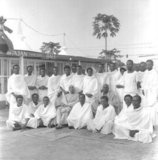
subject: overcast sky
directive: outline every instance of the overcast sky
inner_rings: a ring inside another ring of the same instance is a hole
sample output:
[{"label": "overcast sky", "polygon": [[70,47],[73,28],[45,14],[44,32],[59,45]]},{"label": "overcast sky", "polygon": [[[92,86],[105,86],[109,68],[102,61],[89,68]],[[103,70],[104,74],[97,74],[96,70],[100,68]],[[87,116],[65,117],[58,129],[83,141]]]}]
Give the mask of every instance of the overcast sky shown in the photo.
[{"label": "overcast sky", "polygon": [[[157,19],[158,12],[156,6],[158,6],[155,0],[0,0],[1,3],[0,8],[0,14],[9,19],[6,24],[7,25],[14,30],[14,34],[9,35],[13,41],[15,49],[25,49],[39,51],[42,42],[47,42],[51,41],[56,42],[60,42],[63,46],[63,35],[55,36],[44,36],[32,30],[22,23],[20,25],[18,20],[12,20],[8,18],[19,18],[24,20],[27,24],[31,26],[38,31],[42,33],[53,35],[54,34],[66,33],[65,40],[65,46],[67,49],[68,54],[75,55],[85,56],[90,57],[97,57],[99,52],[104,48],[104,39],[99,40],[92,36],[93,31],[92,24],[93,18],[99,13],[104,13],[109,15],[113,15],[119,19],[121,24],[119,32],[116,37],[112,38],[108,38],[108,49],[116,48],[121,50],[121,54],[154,54],[158,53],[158,46],[157,48],[158,40],[158,33],[155,32],[158,26]],[[20,37],[23,35],[23,38]]]}]

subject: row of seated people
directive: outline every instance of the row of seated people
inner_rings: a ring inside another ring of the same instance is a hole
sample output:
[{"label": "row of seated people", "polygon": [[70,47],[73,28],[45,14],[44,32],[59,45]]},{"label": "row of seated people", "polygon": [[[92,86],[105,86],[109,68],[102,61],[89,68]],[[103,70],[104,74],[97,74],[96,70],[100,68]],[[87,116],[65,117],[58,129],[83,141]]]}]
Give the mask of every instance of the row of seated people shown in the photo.
[{"label": "row of seated people", "polygon": [[75,92],[74,86],[70,86],[69,89],[70,92],[66,94],[58,94],[58,97],[53,104],[47,96],[44,97],[42,102],[39,102],[39,95],[35,93],[32,96],[32,100],[27,106],[24,102],[23,96],[19,95],[16,96],[16,103],[10,107],[9,113],[9,117],[7,121],[7,125],[9,129],[15,130],[24,129],[27,127],[32,128],[36,128],[45,126],[50,128],[55,127],[58,129],[62,128],[63,126],[67,126],[71,129],[72,128],[77,129],[86,128],[91,131],[95,132],[99,132],[103,134],[107,134],[114,133],[115,138],[122,139],[126,139],[148,143],[152,142],[152,138],[155,136],[154,131],[154,126],[152,117],[154,112],[150,112],[150,108],[145,109],[145,108],[141,106],[141,97],[138,95],[132,96],[127,94],[124,98],[125,103],[123,108],[119,115],[116,115],[115,109],[110,103],[108,96],[102,95],[99,101],[97,107],[92,105],[92,103],[86,102],[86,96],[82,93],[79,94]]}]

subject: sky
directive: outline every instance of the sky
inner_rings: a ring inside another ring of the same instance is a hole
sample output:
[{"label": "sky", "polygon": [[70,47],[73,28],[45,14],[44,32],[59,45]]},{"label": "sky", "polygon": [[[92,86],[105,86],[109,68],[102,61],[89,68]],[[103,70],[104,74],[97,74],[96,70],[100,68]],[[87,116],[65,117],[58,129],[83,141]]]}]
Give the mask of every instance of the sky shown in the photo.
[{"label": "sky", "polygon": [[[120,54],[125,55],[133,56],[146,55],[151,54],[158,55],[158,32],[157,34],[158,21],[156,17],[158,13],[156,6],[158,6],[157,0],[0,0],[1,3],[0,8],[0,15],[1,15],[8,19],[6,23],[7,26],[13,29],[13,34],[7,34],[13,42],[15,49],[23,49],[27,50],[40,51],[40,48],[43,42],[47,42],[51,41],[56,42],[60,42],[67,54],[71,55],[75,55],[89,57],[97,57],[101,51],[104,47],[104,39],[97,39],[92,35],[93,31],[92,23],[95,16],[99,13],[101,13],[109,15],[113,15],[119,19],[120,23],[120,30],[116,37],[112,38],[108,36],[108,50],[115,48],[121,50]],[[42,33],[49,35],[57,35],[55,36],[50,36],[42,35]],[[37,32],[31,29],[34,28]],[[18,20],[22,19],[23,21]],[[62,34],[65,33],[65,36]]]}]

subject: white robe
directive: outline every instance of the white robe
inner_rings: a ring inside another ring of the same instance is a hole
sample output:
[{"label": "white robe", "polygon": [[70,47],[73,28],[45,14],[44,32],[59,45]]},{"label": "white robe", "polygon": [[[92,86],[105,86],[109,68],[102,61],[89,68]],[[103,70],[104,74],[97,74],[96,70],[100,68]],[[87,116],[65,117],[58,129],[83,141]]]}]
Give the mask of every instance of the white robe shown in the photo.
[{"label": "white robe", "polygon": [[53,76],[49,77],[48,82],[48,97],[49,97],[51,102],[54,103],[58,93],[60,90],[60,80],[61,76],[60,75],[54,76],[56,75],[51,75]]},{"label": "white robe", "polygon": [[97,78],[94,76],[88,76],[88,75],[84,77],[83,84],[83,93],[86,94],[92,94],[92,97],[90,98],[86,96],[86,102],[90,102],[90,103],[94,102],[95,99],[99,97],[99,84]]},{"label": "white robe", "polygon": [[41,119],[43,123],[44,126],[48,126],[49,123],[51,119],[55,118],[56,116],[56,111],[55,106],[51,103],[50,103],[45,107],[44,108],[44,104],[41,104],[35,112],[34,115],[36,117],[30,118],[30,119],[27,124],[27,126],[33,128],[37,128],[39,126],[38,119]]},{"label": "white robe", "polygon": [[14,104],[14,105],[10,107],[9,112],[9,117],[7,121],[6,122],[8,128],[10,129],[14,128],[14,124],[17,122],[21,124],[25,124],[27,118],[30,118],[27,108],[28,107],[24,104],[21,105],[23,106],[18,107],[17,104]]},{"label": "white robe", "polygon": [[8,83],[6,96],[8,103],[9,101],[10,106],[14,105],[15,103],[16,105],[16,100],[14,96],[11,94],[14,93],[17,95],[22,95],[24,99],[24,101],[27,101],[30,97],[30,93],[28,89],[27,85],[24,79],[24,76],[19,74],[14,74],[10,76],[8,80]]},{"label": "white robe", "polygon": [[67,119],[67,121],[69,126],[73,126],[75,129],[79,129],[84,127],[87,126],[87,122],[91,119],[92,119],[92,114],[91,105],[88,103],[84,103],[84,104],[82,107],[79,101],[78,103],[75,104],[72,109]]},{"label": "white robe", "polygon": [[158,101],[158,76],[157,72],[153,69],[150,71],[145,71],[145,73],[143,77],[142,84],[142,88],[144,91],[145,96],[144,99],[145,100],[144,103],[147,107],[151,107],[155,105]]},{"label": "white robe", "polygon": [[116,115],[114,107],[110,105],[106,108],[104,109],[102,105],[99,105],[97,109],[97,111],[94,119],[92,119],[88,122],[87,127],[88,130],[96,131],[97,130],[101,130],[101,133],[104,134],[108,134],[112,132],[112,129],[115,116]]},{"label": "white robe", "polygon": [[[41,75],[37,77],[37,83],[36,84],[37,88],[38,88],[42,86],[43,86],[47,87],[48,84],[48,80],[49,78],[46,74],[43,78]],[[43,97],[47,96],[48,93],[48,89],[42,90],[43,89],[38,89],[38,92],[40,101],[44,100],[43,99]]]},{"label": "white robe", "polygon": [[36,106],[35,104],[32,100],[28,105],[27,108],[28,112],[30,115],[35,113],[35,112],[41,104],[40,101]]},{"label": "white robe", "polygon": [[135,71],[131,73],[129,73],[126,71],[125,70],[123,77],[124,92],[124,95],[131,94],[129,95],[133,95],[132,96],[137,94],[138,93],[137,86],[137,78],[138,80],[137,76],[137,72]]},{"label": "white robe", "polygon": [[[25,77],[24,76],[27,86],[35,86],[36,87],[37,76],[33,74],[31,75],[26,74]],[[35,93],[37,93],[37,89],[31,90],[29,88],[30,94],[31,95]]]},{"label": "white robe", "polygon": [[61,77],[60,82],[60,87],[61,87],[66,91],[68,92],[69,90],[69,86],[72,85],[73,75],[72,74],[68,76],[65,75],[65,74]]},{"label": "white robe", "polygon": [[[121,102],[123,103],[124,95],[124,88],[116,88],[116,90],[119,96]],[[124,80],[123,75],[119,75],[121,76],[117,79],[116,84],[117,85],[124,85]]]},{"label": "white robe", "polygon": [[83,90],[83,80],[85,75],[81,75],[75,74],[74,76],[73,74],[72,84],[75,88],[77,92],[79,92]]},{"label": "white robe", "polygon": [[[130,140],[139,141],[144,143],[148,143],[152,142],[152,139],[154,135],[153,132],[153,123],[152,121],[149,113],[145,111],[143,107],[136,109],[129,108],[124,115],[126,117],[120,118],[116,118],[114,123],[113,134],[114,134],[116,139],[126,139]],[[130,130],[139,130],[139,132],[134,135],[136,136],[132,137],[131,138],[129,134]]]}]

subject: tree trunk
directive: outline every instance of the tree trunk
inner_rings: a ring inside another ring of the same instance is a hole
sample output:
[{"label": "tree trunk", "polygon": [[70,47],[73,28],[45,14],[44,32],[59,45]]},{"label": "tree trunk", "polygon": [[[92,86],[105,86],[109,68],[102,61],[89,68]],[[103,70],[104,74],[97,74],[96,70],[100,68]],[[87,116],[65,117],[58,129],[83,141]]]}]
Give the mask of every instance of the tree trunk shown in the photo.
[{"label": "tree trunk", "polygon": [[[105,54],[105,70],[107,73],[108,70],[108,66],[107,61],[108,57],[106,52]],[[105,51],[107,51],[107,37],[105,37]]]}]

